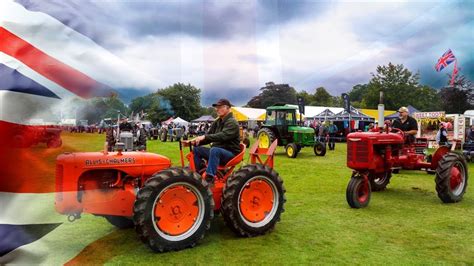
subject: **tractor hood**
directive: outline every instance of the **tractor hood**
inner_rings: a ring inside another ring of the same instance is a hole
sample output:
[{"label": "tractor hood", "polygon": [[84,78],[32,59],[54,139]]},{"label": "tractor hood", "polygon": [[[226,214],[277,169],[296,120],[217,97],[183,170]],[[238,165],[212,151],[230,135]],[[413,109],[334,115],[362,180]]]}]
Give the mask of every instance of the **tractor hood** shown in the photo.
[{"label": "tractor hood", "polygon": [[314,129],[313,129],[309,127],[293,126],[289,126],[288,131],[291,132],[306,134],[314,134]]}]

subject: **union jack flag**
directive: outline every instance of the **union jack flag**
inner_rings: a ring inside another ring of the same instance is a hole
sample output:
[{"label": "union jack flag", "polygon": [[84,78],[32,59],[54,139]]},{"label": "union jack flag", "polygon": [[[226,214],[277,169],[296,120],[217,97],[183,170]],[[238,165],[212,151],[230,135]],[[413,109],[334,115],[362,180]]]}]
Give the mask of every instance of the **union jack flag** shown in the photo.
[{"label": "union jack flag", "polygon": [[[34,10],[34,5],[27,1],[0,0],[0,171],[0,199],[2,211],[0,215],[0,264],[12,263],[21,264],[62,264],[73,258],[87,245],[103,236],[106,232],[98,232],[83,246],[65,248],[60,252],[56,252],[55,246],[50,244],[64,235],[64,218],[54,212],[54,195],[55,187],[50,178],[54,173],[54,168],[45,158],[54,158],[58,151],[53,149],[36,149],[15,145],[37,136],[34,134],[39,127],[33,120],[51,121],[59,120],[59,111],[71,104],[70,100],[76,98],[84,99],[107,96],[115,93],[117,89],[141,87],[148,78],[85,35],[68,25],[76,23],[69,19],[58,20],[61,9],[52,8],[43,12]],[[74,6],[73,2],[64,4],[60,7]]]},{"label": "union jack flag", "polygon": [[451,50],[450,48],[449,50],[444,53],[438,60],[437,64],[435,66],[436,71],[438,72],[442,70],[446,67],[451,63],[457,59],[455,57]]}]

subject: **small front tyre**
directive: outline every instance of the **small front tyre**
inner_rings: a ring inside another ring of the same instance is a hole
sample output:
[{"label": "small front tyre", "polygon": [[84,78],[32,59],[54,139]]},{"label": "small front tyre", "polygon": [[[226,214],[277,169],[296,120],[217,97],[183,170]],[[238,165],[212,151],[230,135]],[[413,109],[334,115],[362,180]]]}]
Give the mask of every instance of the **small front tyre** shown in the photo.
[{"label": "small front tyre", "polygon": [[164,252],[174,250],[179,250],[190,247],[194,247],[204,236],[206,231],[210,228],[210,222],[213,217],[214,203],[211,192],[199,174],[186,168],[172,168],[159,172],[147,180],[143,188],[139,190],[136,201],[134,205],[134,220],[136,231],[143,242],[156,252]]},{"label": "small front tyre", "polygon": [[324,142],[324,144],[320,142],[316,142],[316,143],[313,148],[314,150],[315,155],[318,156],[325,156],[326,152],[326,146]]},{"label": "small front tyre", "polygon": [[225,222],[237,235],[247,237],[252,237],[265,234],[273,229],[275,225],[280,219],[281,214],[284,210],[284,204],[286,200],[284,195],[285,191],[282,180],[277,172],[270,167],[258,164],[244,166],[233,174],[227,181],[223,194],[221,211]]},{"label": "small front tyre", "polygon": [[297,145],[293,143],[289,143],[285,148],[286,154],[288,158],[296,158],[298,153],[298,147]]},{"label": "small front tyre", "polygon": [[357,175],[352,177],[347,187],[346,192],[346,199],[351,208],[362,208],[367,207],[370,201],[371,195],[371,190],[370,183],[361,176]]}]

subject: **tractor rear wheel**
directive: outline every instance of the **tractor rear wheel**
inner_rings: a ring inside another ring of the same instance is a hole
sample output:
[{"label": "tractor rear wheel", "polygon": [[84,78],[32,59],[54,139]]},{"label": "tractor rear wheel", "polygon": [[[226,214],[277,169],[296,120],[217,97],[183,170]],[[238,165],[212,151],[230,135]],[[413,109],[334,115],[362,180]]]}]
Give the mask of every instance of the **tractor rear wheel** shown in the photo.
[{"label": "tractor rear wheel", "polygon": [[346,199],[351,208],[363,208],[369,205],[371,195],[371,191],[370,182],[367,182],[361,175],[357,175],[352,177],[347,187],[346,194]]},{"label": "tractor rear wheel", "polygon": [[174,250],[179,250],[190,247],[194,247],[204,236],[206,231],[210,228],[210,222],[213,217],[214,203],[212,195],[207,183],[203,180],[199,174],[187,168],[171,168],[159,172],[145,182],[144,186],[139,190],[136,201],[134,205],[134,214],[133,218],[136,230],[141,240],[156,252],[162,252]]},{"label": "tractor rear wheel", "polygon": [[267,128],[261,128],[258,133],[257,138],[259,142],[259,147],[262,148],[269,148],[270,146],[276,138],[276,137],[274,133],[271,129]]},{"label": "tractor rear wheel", "polygon": [[313,148],[314,150],[315,155],[318,156],[324,156],[326,153],[326,147],[325,143],[317,142],[316,143]]},{"label": "tractor rear wheel", "polygon": [[467,164],[464,158],[460,155],[456,153],[450,152],[443,156],[443,158],[438,162],[438,166],[436,170],[436,175],[435,179],[436,185],[436,190],[439,198],[445,203],[452,203],[461,201],[464,194],[466,190],[468,182],[468,171]]},{"label": "tractor rear wheel", "polygon": [[294,143],[289,143],[285,148],[287,156],[287,157],[292,158],[296,158],[299,150],[298,149],[297,145]]},{"label": "tractor rear wheel", "polygon": [[120,229],[122,229],[133,228],[134,226],[133,220],[132,219],[128,217],[118,216],[109,215],[105,215],[104,218],[111,224]]},{"label": "tractor rear wheel", "polygon": [[275,225],[280,219],[281,214],[284,210],[284,204],[286,200],[284,195],[285,191],[282,180],[277,172],[270,167],[258,164],[244,166],[228,178],[223,192],[221,212],[225,222],[233,232],[240,236],[248,237],[252,237],[265,234],[274,228]]},{"label": "tractor rear wheel", "polygon": [[379,174],[373,174],[369,175],[369,178],[372,192],[373,191],[380,191],[385,190],[387,186],[390,182],[391,176],[391,171],[387,171],[387,172]]}]

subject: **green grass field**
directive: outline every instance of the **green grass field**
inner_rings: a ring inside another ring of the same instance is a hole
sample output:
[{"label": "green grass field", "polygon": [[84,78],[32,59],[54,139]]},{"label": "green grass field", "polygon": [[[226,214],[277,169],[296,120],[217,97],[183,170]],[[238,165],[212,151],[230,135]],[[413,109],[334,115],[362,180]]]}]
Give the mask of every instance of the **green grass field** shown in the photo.
[{"label": "green grass field", "polygon": [[[86,263],[113,264],[302,264],[474,264],[474,195],[470,187],[461,203],[453,204],[443,204],[436,195],[433,175],[420,171],[404,171],[394,176],[386,191],[373,193],[369,207],[364,209],[351,209],[346,202],[345,191],[351,172],[346,166],[346,144],[336,144],[336,151],[328,151],[325,157],[316,157],[310,148],[304,148],[295,160],[287,158],[282,148],[278,149],[275,161],[276,169],[284,180],[287,201],[281,221],[269,235],[253,238],[238,238],[224,225],[221,215],[214,218],[211,229],[201,243],[194,248],[176,252],[156,254],[138,240],[134,230],[117,230],[103,218],[87,215],[68,226],[71,233],[61,241],[74,240],[67,245],[86,241],[91,232],[102,233],[106,235],[86,248],[71,262],[82,264]],[[98,151],[103,147],[104,135],[92,134],[63,134],[65,146],[62,150]],[[169,156],[176,165],[179,161],[178,144],[148,141],[149,151]],[[470,165],[471,174],[474,167]]]}]

